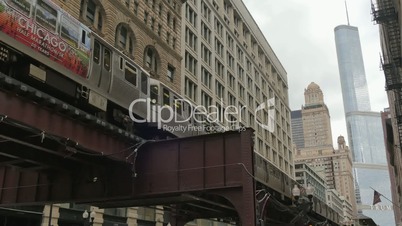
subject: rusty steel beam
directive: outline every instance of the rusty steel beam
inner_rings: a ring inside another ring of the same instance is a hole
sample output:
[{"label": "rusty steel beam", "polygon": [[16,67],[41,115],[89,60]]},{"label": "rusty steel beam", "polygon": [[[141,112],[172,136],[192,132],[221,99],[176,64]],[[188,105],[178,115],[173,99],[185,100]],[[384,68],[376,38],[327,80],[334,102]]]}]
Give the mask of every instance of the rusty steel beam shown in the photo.
[{"label": "rusty steel beam", "polygon": [[[253,149],[253,130],[247,130],[240,133],[236,131],[194,137],[148,142],[138,146],[135,152],[123,152],[132,145],[129,141],[118,138],[31,101],[11,93],[0,91],[0,115],[4,115],[20,123],[63,139],[69,142],[66,146],[74,156],[63,160],[67,165],[70,160],[76,166],[66,171],[55,168],[38,171],[26,169],[22,171],[6,165],[0,166],[0,206],[60,202],[82,202],[107,206],[115,206],[127,204],[131,202],[160,203],[173,206],[180,212],[185,212],[189,207],[193,214],[189,217],[177,216],[172,225],[178,226],[195,218],[204,216],[219,217],[219,214],[236,219],[243,225],[255,225],[256,219],[254,190],[255,192]],[[26,151],[38,152],[46,158],[51,156],[61,158],[60,144],[36,138],[32,140],[27,132],[22,138],[18,138],[18,129],[8,126],[13,130],[9,132],[3,130],[1,135],[9,142],[24,146]],[[187,205],[174,198],[183,196],[192,197]],[[114,159],[101,158],[90,153],[112,155]],[[20,158],[27,158],[27,153],[21,153]],[[13,154],[10,150],[3,150],[4,154]],[[37,161],[41,159],[32,157],[31,161]],[[4,122],[0,119],[0,128]],[[75,143],[80,145],[68,146]],[[210,209],[218,209],[217,212]]]},{"label": "rusty steel beam", "polygon": [[65,138],[95,153],[102,153],[105,155],[113,155],[114,158],[121,160],[125,160],[126,155],[118,153],[126,149],[133,144],[128,144],[128,142],[116,137],[101,130],[83,123],[73,118],[65,116],[50,108],[41,105],[28,99],[26,99],[13,93],[4,91],[0,91],[0,115],[3,115],[30,126],[37,129],[39,131],[43,131],[50,134]]},{"label": "rusty steel beam", "polygon": [[[222,134],[213,134],[195,137],[176,139],[146,143],[137,150],[137,154],[134,160],[135,178],[133,185],[134,189],[131,198],[117,199],[111,198],[102,202],[97,202],[96,205],[103,207],[127,206],[127,204],[148,205],[159,205],[161,200],[177,197],[177,200],[170,200],[172,204],[186,208],[202,205],[204,208],[198,208],[198,215],[188,219],[181,219],[177,225],[183,225],[182,223],[198,217],[209,216],[216,217],[220,216],[207,210],[211,207],[219,208],[219,212],[222,212],[224,216],[238,217],[243,225],[255,225],[256,220],[255,207],[255,182],[253,177],[254,173],[252,129],[241,133],[233,131]],[[191,197],[187,205],[181,202],[183,197]],[[215,200],[207,200],[212,197],[220,197]]]}]

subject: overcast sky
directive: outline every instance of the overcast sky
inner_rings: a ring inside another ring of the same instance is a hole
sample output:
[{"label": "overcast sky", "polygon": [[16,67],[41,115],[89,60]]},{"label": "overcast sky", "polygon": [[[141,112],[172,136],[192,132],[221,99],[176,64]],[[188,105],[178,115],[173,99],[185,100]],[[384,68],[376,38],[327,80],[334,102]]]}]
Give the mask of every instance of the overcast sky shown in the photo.
[{"label": "overcast sky", "polygon": [[[290,106],[291,110],[299,110],[304,103],[304,89],[312,82],[318,83],[324,94],[324,100],[330,111],[333,140],[336,148],[336,140],[339,135],[347,136],[339,74],[334,36],[334,27],[343,24],[347,24],[347,20],[344,0],[243,0],[248,9],[255,20],[287,72],[289,87]],[[372,22],[370,0],[348,0],[348,6],[350,25],[358,27],[359,31],[372,111],[382,111],[388,104],[384,87],[385,81],[383,73],[380,69],[380,44],[378,31],[379,27]]]}]

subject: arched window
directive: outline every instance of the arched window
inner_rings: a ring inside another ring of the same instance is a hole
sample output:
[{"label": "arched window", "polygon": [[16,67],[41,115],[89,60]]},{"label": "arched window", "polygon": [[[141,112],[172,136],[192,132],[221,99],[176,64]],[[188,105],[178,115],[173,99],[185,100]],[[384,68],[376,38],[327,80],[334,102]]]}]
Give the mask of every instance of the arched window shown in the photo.
[{"label": "arched window", "polygon": [[144,56],[144,66],[147,68],[152,72],[157,73],[158,71],[158,67],[159,57],[154,47],[150,46],[149,46],[145,49]]},{"label": "arched window", "polygon": [[126,24],[120,24],[117,26],[116,33],[115,42],[115,46],[124,51],[125,51],[130,55],[134,55],[134,41],[135,39],[134,34],[130,27]]},{"label": "arched window", "polygon": [[87,22],[91,25],[96,29],[100,31],[102,31],[103,25],[103,18],[102,13],[103,15],[104,11],[100,4],[98,0],[81,0],[81,4],[80,13],[81,19],[85,20]]}]

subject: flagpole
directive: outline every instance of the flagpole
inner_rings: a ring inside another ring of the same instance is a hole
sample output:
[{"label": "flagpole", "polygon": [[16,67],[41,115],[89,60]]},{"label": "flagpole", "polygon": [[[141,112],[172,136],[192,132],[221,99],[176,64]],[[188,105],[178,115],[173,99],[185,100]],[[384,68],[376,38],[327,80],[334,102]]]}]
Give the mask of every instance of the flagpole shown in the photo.
[{"label": "flagpole", "polygon": [[[396,204],[391,200],[377,191],[380,196],[384,197],[386,199],[391,202],[391,203],[399,208],[400,208],[400,206]],[[375,191],[376,191],[375,189],[370,186],[371,189]]]}]

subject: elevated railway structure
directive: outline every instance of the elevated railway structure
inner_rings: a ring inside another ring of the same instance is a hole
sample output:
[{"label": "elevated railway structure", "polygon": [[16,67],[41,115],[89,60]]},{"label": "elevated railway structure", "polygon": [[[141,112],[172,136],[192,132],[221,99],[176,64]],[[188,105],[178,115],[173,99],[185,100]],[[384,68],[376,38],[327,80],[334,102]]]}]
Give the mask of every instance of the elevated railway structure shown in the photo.
[{"label": "elevated railway structure", "polygon": [[240,225],[301,225],[307,223],[329,223],[336,226],[340,219],[336,213],[318,200],[314,200],[311,211],[300,210],[292,205],[290,190],[294,182],[277,168],[253,152],[253,131],[249,129],[243,132],[234,131],[184,138],[165,140],[146,140],[128,130],[124,130],[5,75],[0,73],[0,206],[5,207],[20,205],[70,202],[85,203],[102,207],[115,207],[161,205],[171,215],[171,225],[180,226],[192,220],[200,218],[214,218]]}]

